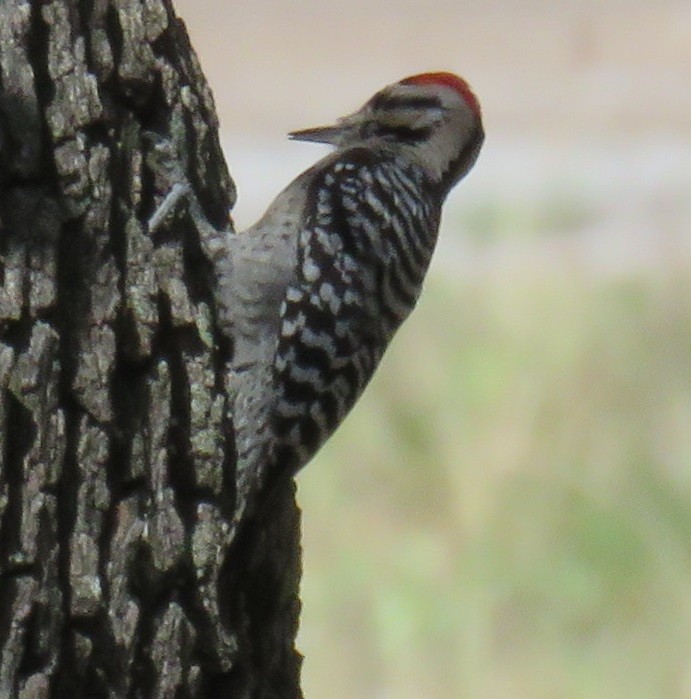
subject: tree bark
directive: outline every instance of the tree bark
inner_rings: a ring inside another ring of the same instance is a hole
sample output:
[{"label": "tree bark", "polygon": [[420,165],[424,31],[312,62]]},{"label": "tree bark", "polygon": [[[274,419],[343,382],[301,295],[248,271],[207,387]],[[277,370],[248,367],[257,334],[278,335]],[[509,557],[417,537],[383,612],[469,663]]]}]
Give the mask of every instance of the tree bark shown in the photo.
[{"label": "tree bark", "polygon": [[0,0],[0,697],[298,697],[300,657],[294,649],[299,610],[299,519],[292,486],[281,489],[245,547],[234,545],[231,526],[238,507],[228,364],[232,347],[217,336],[208,268],[194,227],[181,216],[160,235],[150,236],[145,223],[171,183],[161,156],[161,142],[189,178],[212,223],[223,228],[235,194],[221,152],[212,97],[182,24],[167,0]]}]

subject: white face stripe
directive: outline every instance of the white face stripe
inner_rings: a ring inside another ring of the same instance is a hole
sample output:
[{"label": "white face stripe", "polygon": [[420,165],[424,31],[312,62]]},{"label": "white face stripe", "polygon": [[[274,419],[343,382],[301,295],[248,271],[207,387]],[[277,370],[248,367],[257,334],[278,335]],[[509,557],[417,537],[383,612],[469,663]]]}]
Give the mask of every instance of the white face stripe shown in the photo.
[{"label": "white face stripe", "polygon": [[387,92],[392,98],[401,99],[418,100],[422,106],[424,100],[430,101],[435,99],[441,107],[448,109],[456,109],[461,106],[466,109],[472,112],[473,110],[464,97],[457,91],[448,85],[431,83],[418,85],[414,84],[397,83],[381,92]]}]

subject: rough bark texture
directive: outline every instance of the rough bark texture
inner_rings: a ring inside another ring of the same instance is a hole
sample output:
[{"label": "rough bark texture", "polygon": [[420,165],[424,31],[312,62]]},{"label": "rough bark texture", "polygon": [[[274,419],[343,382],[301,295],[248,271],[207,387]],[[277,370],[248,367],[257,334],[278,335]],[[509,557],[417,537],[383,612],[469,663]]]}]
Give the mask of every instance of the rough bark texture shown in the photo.
[{"label": "rough bark texture", "polygon": [[213,101],[185,31],[167,0],[0,0],[0,697],[298,697],[299,656],[293,649],[298,617],[299,519],[291,488],[280,493],[247,547],[231,546],[230,523],[236,510],[232,424],[226,370],[230,348],[219,340],[214,327],[208,268],[195,233],[182,217],[153,239],[144,224],[169,185],[159,143],[169,143],[168,157],[179,158],[211,220],[222,227],[235,194],[220,151]]}]

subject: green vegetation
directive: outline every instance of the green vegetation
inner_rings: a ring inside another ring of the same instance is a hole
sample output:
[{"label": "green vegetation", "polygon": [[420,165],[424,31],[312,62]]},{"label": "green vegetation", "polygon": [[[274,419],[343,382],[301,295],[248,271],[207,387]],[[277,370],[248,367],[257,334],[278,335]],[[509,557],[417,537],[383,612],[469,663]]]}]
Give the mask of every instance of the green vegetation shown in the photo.
[{"label": "green vegetation", "polygon": [[568,262],[551,274],[537,257],[535,267],[496,273],[454,286],[433,278],[417,312],[398,336],[369,392],[337,435],[299,478],[304,520],[303,626],[299,645],[305,654],[304,686],[306,697],[419,699],[648,698],[691,697],[691,287],[688,274],[599,276]]}]

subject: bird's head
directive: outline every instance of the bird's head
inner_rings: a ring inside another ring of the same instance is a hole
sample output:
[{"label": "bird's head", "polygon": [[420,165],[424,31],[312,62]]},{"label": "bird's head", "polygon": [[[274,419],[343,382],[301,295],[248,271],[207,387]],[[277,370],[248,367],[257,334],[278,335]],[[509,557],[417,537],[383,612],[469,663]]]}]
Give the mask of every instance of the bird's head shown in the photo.
[{"label": "bird's head", "polygon": [[331,144],[340,150],[355,147],[362,147],[387,151],[420,167],[446,192],[468,172],[477,158],[484,136],[479,102],[463,78],[447,72],[434,72],[411,76],[380,90],[359,110],[338,120],[334,125],[296,131],[289,134],[293,139]]}]

